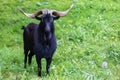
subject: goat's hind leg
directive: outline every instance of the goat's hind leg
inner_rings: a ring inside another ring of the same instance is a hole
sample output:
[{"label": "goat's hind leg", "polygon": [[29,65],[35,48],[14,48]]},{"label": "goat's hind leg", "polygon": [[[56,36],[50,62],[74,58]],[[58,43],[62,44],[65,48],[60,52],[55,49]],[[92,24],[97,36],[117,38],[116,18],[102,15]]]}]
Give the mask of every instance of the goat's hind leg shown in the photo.
[{"label": "goat's hind leg", "polygon": [[28,64],[31,65],[33,54],[34,56],[34,52],[32,51],[30,51],[28,60]]},{"label": "goat's hind leg", "polygon": [[26,68],[27,58],[29,49],[28,51],[28,49],[24,49],[24,68]]}]

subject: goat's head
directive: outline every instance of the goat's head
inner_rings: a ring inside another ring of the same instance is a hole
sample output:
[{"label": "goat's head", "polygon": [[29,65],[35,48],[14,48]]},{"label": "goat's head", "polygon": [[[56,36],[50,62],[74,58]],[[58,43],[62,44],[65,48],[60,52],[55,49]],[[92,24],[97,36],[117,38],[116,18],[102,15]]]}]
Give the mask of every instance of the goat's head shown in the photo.
[{"label": "goat's head", "polygon": [[[51,37],[51,32],[54,32],[54,23],[53,25],[54,20],[56,20],[60,18],[61,17],[62,17],[66,16],[73,7],[73,5],[71,5],[70,8],[63,12],[61,12],[54,10],[50,10],[44,9],[34,13],[30,14],[26,13],[21,9],[19,9],[20,11],[21,12],[26,16],[30,18],[34,18],[38,20],[40,20],[40,24],[42,24],[42,27],[44,28],[42,28],[44,32],[46,40],[48,39],[48,41]],[[42,16],[39,17],[39,15],[41,15],[42,13]]]}]

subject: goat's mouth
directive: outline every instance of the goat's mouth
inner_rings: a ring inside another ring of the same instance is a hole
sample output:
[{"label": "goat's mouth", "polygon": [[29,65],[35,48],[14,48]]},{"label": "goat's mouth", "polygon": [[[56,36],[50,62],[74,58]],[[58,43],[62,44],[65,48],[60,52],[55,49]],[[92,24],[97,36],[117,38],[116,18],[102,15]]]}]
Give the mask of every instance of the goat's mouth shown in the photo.
[{"label": "goat's mouth", "polygon": [[49,43],[52,37],[52,34],[50,33],[46,34],[44,36],[44,41],[47,43]]}]

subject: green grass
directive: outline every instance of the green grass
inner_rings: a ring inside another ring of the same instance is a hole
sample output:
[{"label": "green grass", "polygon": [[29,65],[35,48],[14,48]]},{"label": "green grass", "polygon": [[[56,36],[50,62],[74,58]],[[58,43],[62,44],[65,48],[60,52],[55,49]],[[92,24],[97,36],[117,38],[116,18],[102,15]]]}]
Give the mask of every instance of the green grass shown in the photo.
[{"label": "green grass", "polygon": [[[120,1],[118,0],[56,0],[21,0],[0,0],[0,80],[55,80],[120,80]],[[42,68],[43,66],[42,73],[42,78],[38,77],[37,74],[37,65],[34,56],[31,66],[27,66],[27,70],[23,68],[23,61],[24,57],[23,50],[23,44],[22,35],[23,31],[21,29],[22,25],[27,26],[28,23],[32,22],[39,23],[39,21],[32,19],[30,19],[26,17],[17,10],[21,7],[24,11],[31,13],[44,8],[53,9],[60,10],[58,11],[63,11],[67,9],[72,4],[74,4],[74,7],[70,13],[66,16],[56,21],[55,20],[55,24],[57,40],[58,47],[56,52],[55,52],[51,66],[50,76],[45,76],[45,67],[46,63],[44,59],[42,61]],[[108,64],[109,65],[105,68],[102,67],[102,64],[105,60]]]}]

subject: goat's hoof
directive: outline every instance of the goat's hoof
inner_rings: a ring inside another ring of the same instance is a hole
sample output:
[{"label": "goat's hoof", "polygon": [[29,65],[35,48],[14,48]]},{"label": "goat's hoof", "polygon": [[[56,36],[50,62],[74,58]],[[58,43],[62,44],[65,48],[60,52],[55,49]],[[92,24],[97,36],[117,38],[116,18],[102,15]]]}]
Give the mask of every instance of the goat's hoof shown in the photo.
[{"label": "goat's hoof", "polygon": [[23,67],[26,69],[26,66]]},{"label": "goat's hoof", "polygon": [[41,74],[38,73],[38,76],[41,77]]}]

